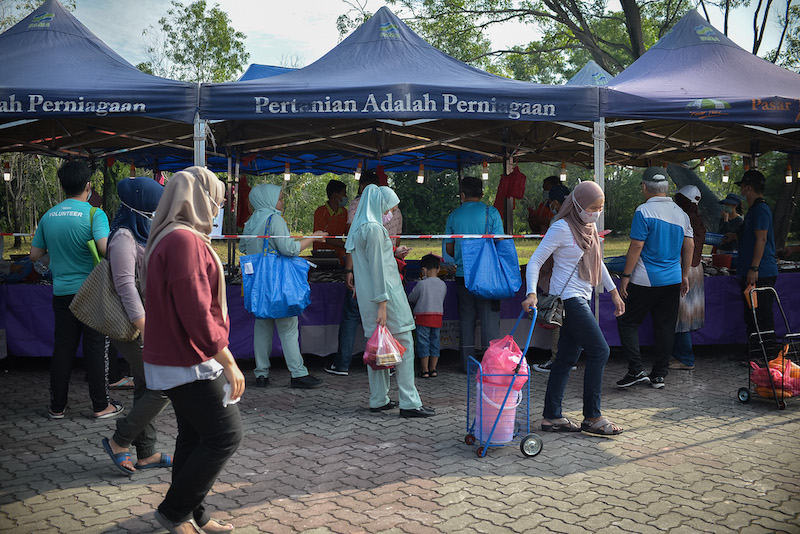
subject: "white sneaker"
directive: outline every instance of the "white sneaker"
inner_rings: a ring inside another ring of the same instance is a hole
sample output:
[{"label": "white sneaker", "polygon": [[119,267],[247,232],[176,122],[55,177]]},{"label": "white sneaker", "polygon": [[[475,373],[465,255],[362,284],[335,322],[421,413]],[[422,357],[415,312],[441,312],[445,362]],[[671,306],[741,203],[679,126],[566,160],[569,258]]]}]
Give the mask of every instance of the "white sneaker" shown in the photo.
[{"label": "white sneaker", "polygon": [[535,371],[546,373],[550,373],[553,364],[553,360],[548,360],[548,361],[541,364],[535,364],[532,366]]}]

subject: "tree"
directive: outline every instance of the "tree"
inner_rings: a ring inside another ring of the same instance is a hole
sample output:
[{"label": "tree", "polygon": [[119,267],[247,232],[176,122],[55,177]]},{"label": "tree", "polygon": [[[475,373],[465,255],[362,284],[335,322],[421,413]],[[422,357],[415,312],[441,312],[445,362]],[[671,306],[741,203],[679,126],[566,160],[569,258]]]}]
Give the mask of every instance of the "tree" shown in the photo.
[{"label": "tree", "polygon": [[208,10],[206,0],[198,0],[188,5],[173,0],[166,16],[159,19],[160,31],[151,26],[142,33],[146,40],[145,51],[149,60],[140,66],[146,72],[190,82],[222,82],[233,81],[244,68],[249,58],[243,42],[247,35],[232,28],[227,14],[216,4]]},{"label": "tree", "polygon": [[[41,0],[0,0],[0,32],[4,31],[12,26],[21,20],[41,5]],[[62,0],[62,5],[70,11],[75,11],[77,0]]]}]

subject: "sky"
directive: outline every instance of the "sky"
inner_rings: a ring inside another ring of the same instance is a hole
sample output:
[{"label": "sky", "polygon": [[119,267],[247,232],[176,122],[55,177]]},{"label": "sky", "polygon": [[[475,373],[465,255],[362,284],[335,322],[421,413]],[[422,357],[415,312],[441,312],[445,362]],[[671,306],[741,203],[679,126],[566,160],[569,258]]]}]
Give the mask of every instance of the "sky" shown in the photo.
[{"label": "sky", "polygon": [[[340,42],[335,20],[349,8],[342,0],[208,0],[209,6],[217,3],[228,15],[234,28],[246,34],[245,44],[250,56],[250,63],[273,65],[288,65],[287,59],[297,57],[303,67],[318,59]],[[158,19],[165,15],[170,6],[169,0],[77,0],[76,17],[109,46],[134,65],[145,60],[143,31],[151,25],[157,28]],[[503,48],[516,44],[525,44],[536,37],[531,26],[510,23],[487,31],[488,36],[496,48]],[[737,30],[729,32],[732,39],[749,51],[752,46],[752,22],[745,17],[734,22]],[[367,11],[375,12],[386,3],[382,0],[367,0]],[[767,41],[776,44],[780,28],[774,27],[769,29]],[[721,30],[722,18],[715,19],[712,13],[712,24]],[[777,0],[774,9],[786,4],[785,0]]]}]

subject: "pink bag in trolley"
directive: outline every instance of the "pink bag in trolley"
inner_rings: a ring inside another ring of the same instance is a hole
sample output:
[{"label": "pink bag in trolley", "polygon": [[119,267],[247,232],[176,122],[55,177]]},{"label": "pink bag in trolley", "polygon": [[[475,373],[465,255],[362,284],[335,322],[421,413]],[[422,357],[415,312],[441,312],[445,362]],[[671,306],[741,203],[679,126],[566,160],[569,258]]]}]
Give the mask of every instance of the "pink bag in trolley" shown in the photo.
[{"label": "pink bag in trolley", "polygon": [[[489,347],[485,352],[481,362],[483,382],[488,384],[508,386],[513,382],[512,388],[517,391],[521,390],[529,378],[529,368],[521,350],[511,335],[507,335],[501,339],[490,341]],[[517,365],[520,365],[517,376],[490,376],[493,375],[514,375]]]}]

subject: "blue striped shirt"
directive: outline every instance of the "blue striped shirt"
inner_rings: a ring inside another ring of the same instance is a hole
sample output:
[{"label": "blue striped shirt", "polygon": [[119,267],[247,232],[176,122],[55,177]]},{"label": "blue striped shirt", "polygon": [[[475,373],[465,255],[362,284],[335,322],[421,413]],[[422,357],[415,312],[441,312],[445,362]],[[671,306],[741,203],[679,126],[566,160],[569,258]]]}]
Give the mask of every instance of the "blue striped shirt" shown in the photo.
[{"label": "blue striped shirt", "polygon": [[685,237],[693,237],[693,233],[688,215],[669,197],[654,196],[639,206],[634,214],[630,238],[645,242],[639,259],[631,275],[631,283],[648,287],[660,287],[681,283],[681,251]]}]

